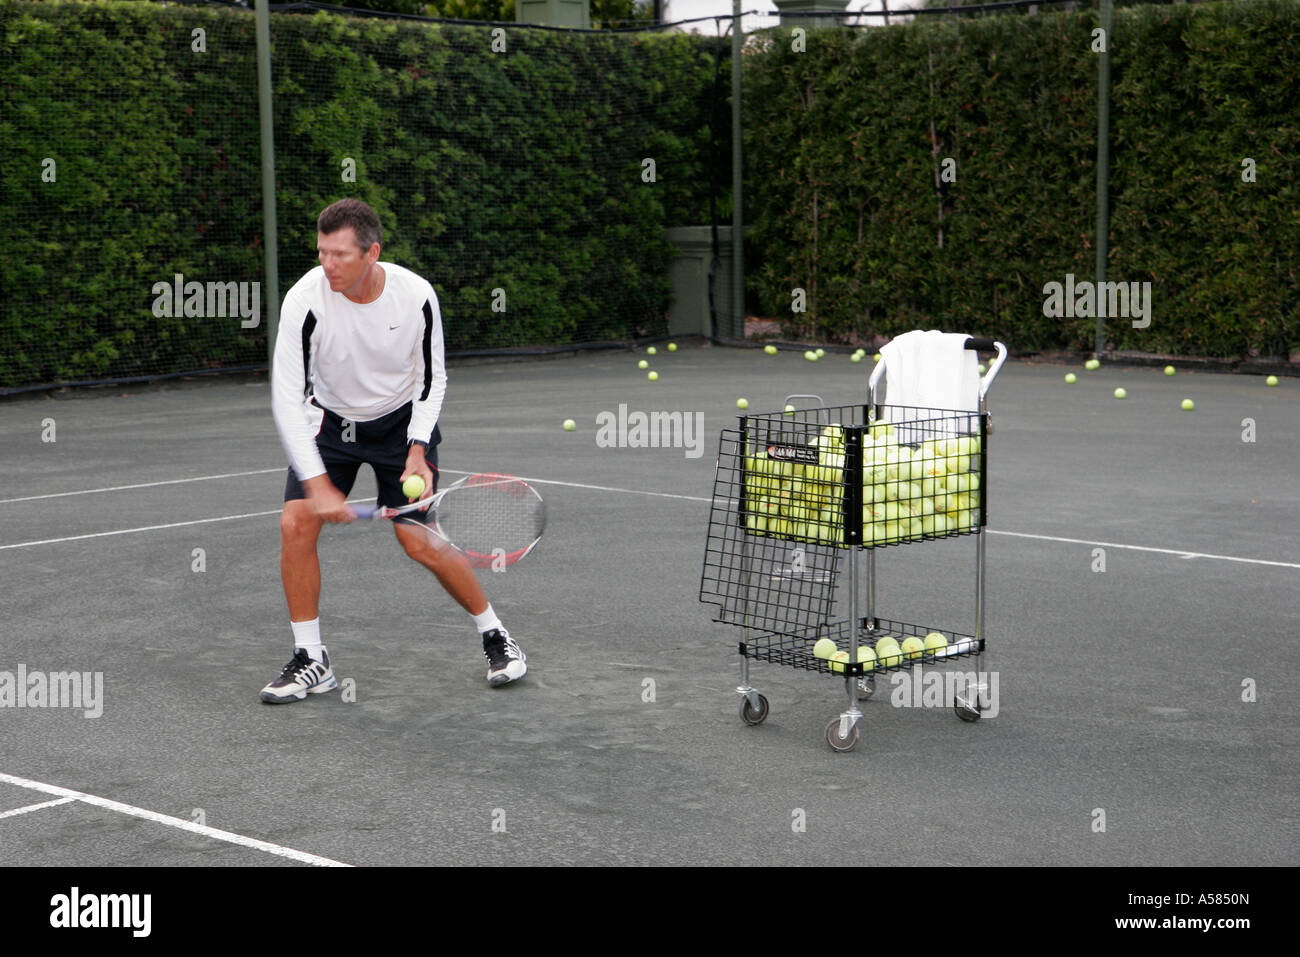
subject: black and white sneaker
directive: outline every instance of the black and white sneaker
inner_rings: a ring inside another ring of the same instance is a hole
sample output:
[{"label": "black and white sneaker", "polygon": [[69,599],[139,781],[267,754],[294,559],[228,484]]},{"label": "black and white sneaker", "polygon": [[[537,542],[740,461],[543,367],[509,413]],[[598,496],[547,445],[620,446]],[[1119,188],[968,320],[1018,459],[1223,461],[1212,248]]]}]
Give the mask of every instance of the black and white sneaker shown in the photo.
[{"label": "black and white sneaker", "polygon": [[526,656],[515,641],[504,628],[497,628],[483,634],[484,653],[489,663],[487,679],[490,686],[499,686],[523,677],[526,672]]},{"label": "black and white sneaker", "polygon": [[296,649],[294,657],[286,664],[280,676],[261,690],[261,700],[268,703],[281,704],[304,699],[308,694],[326,692],[337,688],[337,682],[329,662],[328,652],[322,652],[323,660],[314,660],[302,649]]}]

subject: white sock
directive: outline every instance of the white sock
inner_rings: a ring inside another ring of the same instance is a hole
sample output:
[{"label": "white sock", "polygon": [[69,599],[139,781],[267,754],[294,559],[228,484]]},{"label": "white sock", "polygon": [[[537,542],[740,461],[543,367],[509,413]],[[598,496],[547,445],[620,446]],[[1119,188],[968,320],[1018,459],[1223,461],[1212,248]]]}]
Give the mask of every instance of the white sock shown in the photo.
[{"label": "white sock", "polygon": [[294,634],[295,649],[302,649],[314,660],[323,662],[326,649],[321,642],[319,617],[308,621],[290,623]]},{"label": "white sock", "polygon": [[481,614],[472,616],[477,630],[481,634],[497,629],[502,627],[500,620],[492,608],[490,603],[486,610]]}]

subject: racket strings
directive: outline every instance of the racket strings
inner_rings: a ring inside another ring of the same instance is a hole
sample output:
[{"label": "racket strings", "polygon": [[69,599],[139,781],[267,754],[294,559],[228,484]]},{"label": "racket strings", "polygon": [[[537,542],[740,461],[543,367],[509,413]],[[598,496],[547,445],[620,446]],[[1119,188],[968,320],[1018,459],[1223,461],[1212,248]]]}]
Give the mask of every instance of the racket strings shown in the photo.
[{"label": "racket strings", "polygon": [[541,499],[531,487],[516,479],[485,482],[470,482],[449,491],[439,504],[436,515],[437,525],[446,538],[467,554],[488,559],[498,556],[510,556],[528,548],[540,538],[544,528],[544,506]]}]

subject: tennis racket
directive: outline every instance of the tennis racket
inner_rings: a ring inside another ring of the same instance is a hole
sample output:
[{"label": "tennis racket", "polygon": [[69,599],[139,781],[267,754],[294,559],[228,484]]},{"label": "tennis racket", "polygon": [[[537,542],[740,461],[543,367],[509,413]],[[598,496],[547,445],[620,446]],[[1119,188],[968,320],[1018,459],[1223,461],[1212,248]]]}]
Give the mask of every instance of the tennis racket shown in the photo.
[{"label": "tennis racket", "polygon": [[[359,519],[406,519],[418,524],[462,553],[474,567],[508,567],[523,559],[539,544],[545,525],[545,505],[539,494],[527,483],[516,477],[492,472],[468,475],[431,497],[403,506],[349,505]],[[413,513],[426,511],[431,514],[419,520]]]}]

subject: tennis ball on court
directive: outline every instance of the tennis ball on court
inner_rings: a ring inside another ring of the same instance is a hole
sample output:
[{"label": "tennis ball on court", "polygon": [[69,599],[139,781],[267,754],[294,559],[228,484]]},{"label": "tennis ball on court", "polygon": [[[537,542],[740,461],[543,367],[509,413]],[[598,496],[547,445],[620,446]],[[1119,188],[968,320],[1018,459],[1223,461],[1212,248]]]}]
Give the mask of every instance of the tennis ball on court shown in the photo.
[{"label": "tennis ball on court", "polygon": [[638,362],[638,369],[644,370],[648,369],[649,365],[648,360],[643,359]]},{"label": "tennis ball on court", "polygon": [[737,400],[736,404],[738,409],[744,410],[747,409],[749,404],[747,399],[742,397]]},{"label": "tennis ball on court", "polygon": [[1085,369],[1092,371],[1100,367],[1100,361],[1095,358],[1085,361]]},{"label": "tennis ball on court", "polygon": [[882,357],[880,353],[875,353],[873,356],[873,361],[877,363],[881,361]]},{"label": "tennis ball on court", "polygon": [[1073,384],[1077,381],[1077,377],[1075,373],[1071,372],[1066,374],[1065,379],[1066,384]]},{"label": "tennis ball on court", "polygon": [[670,342],[667,346],[668,352],[674,352],[677,350],[677,346],[675,342]]},{"label": "tennis ball on court", "polygon": [[860,353],[855,353],[850,356],[850,361],[856,363],[860,363],[862,356]]},{"label": "tennis ball on court", "polygon": [[819,347],[815,351],[818,358],[822,358],[826,355],[824,348]]},{"label": "tennis ball on court", "polygon": [[1125,399],[1127,395],[1126,391],[1123,387],[1119,387],[1114,390],[1114,397],[1117,399]]},{"label": "tennis ball on court", "polygon": [[425,489],[425,484],[423,479],[418,475],[411,475],[402,484],[402,493],[409,499],[418,499],[423,493]]},{"label": "tennis ball on court", "polygon": [[848,652],[844,651],[836,651],[829,659],[831,672],[842,673],[845,671],[844,665],[850,661],[850,656]]},{"label": "tennis ball on court", "polygon": [[646,349],[647,354],[652,356],[656,354],[657,350],[654,346],[651,346]]},{"label": "tennis ball on court", "polygon": [[657,371],[650,371],[648,374],[648,379],[653,382],[658,380],[659,376]]},{"label": "tennis ball on court", "polygon": [[900,645],[900,649],[907,658],[912,659],[920,658],[924,649],[924,640],[918,636],[907,636]]},{"label": "tennis ball on court", "polygon": [[823,659],[828,659],[838,650],[835,642],[828,638],[821,638],[813,645],[813,653],[815,657]]},{"label": "tennis ball on court", "polygon": [[925,637],[924,642],[924,647],[927,652],[937,652],[946,649],[948,643],[946,638],[941,632],[929,632]]},{"label": "tennis ball on court", "polygon": [[576,427],[575,421],[571,419],[566,419],[563,423],[563,429],[568,432],[575,431]]},{"label": "tennis ball on court", "polygon": [[1181,408],[1186,411],[1190,411],[1194,409],[1194,402],[1189,397],[1181,401]]},{"label": "tennis ball on court", "polygon": [[770,344],[764,347],[764,352],[768,355],[776,355],[778,351],[777,347]]},{"label": "tennis ball on court", "polygon": [[813,361],[817,361],[817,355],[814,351],[808,350],[810,351],[805,351],[804,356],[806,360]]},{"label": "tennis ball on court", "polygon": [[1274,375],[1269,375],[1266,380],[1266,385],[1271,387],[1273,386],[1277,386],[1279,383],[1278,377]]},{"label": "tennis ball on court", "polygon": [[1164,369],[1164,374],[1167,376],[1171,376],[1175,375],[1176,371],[1175,367],[1171,365],[1167,365]]}]

